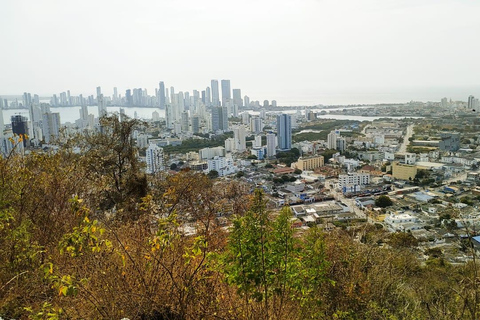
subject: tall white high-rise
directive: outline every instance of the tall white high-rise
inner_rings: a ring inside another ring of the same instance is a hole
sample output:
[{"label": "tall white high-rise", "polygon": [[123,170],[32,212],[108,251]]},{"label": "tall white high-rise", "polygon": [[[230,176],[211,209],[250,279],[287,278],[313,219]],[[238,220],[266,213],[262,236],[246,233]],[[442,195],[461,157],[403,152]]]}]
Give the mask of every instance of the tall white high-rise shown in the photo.
[{"label": "tall white high-rise", "polygon": [[468,98],[468,107],[469,109],[473,109],[474,107],[474,103],[475,99],[473,95],[470,95]]},{"label": "tall white high-rise", "polygon": [[243,106],[243,101],[241,95],[241,89],[233,89],[233,104],[239,106],[237,107],[242,108]]},{"label": "tall white high-rise", "polygon": [[332,130],[327,136],[327,148],[330,149],[337,149],[337,134],[335,130]]},{"label": "tall white high-rise", "polygon": [[236,152],[244,152],[246,149],[246,131],[244,127],[240,126],[233,129],[234,135],[234,148]]},{"label": "tall white high-rise", "polygon": [[256,137],[255,135],[255,141],[254,139],[253,147],[258,148],[262,146],[262,137],[261,135],[257,135]]},{"label": "tall white high-rise", "polygon": [[152,112],[152,120],[155,122],[160,121],[160,115],[157,111],[153,111],[155,112]]},{"label": "tall white high-rise", "polygon": [[267,157],[269,157],[270,158],[275,156],[276,154],[276,137],[274,133],[269,133],[266,135],[267,141]]},{"label": "tall white high-rise", "polygon": [[98,112],[99,118],[107,115],[106,101],[105,100],[103,94],[99,94],[101,95],[97,96]]},{"label": "tall white high-rise", "polygon": [[244,97],[244,101],[243,102],[245,107],[248,108],[250,105],[250,99],[249,97],[245,95]]},{"label": "tall white high-rise", "polygon": [[183,111],[181,115],[181,131],[184,133],[189,131],[189,115],[187,111]]},{"label": "tall white high-rise", "polygon": [[174,113],[175,111],[172,105],[170,104],[166,104],[165,115],[166,122],[166,126],[168,129],[172,129],[173,127],[173,123],[175,122],[175,118]]},{"label": "tall white high-rise", "polygon": [[155,144],[151,143],[148,147],[146,151],[146,153],[147,173],[154,174],[164,170],[164,165],[163,154],[164,156],[163,148],[160,147]]},{"label": "tall white high-rise", "polygon": [[224,132],[228,131],[228,121],[227,108],[223,107],[213,107],[212,110],[211,117],[212,127],[212,131],[216,132],[214,131],[220,130]]},{"label": "tall white high-rise", "polygon": [[212,102],[212,106],[215,107],[219,106],[220,103],[219,98],[219,93],[218,80],[211,80],[211,90]]},{"label": "tall white high-rise", "polygon": [[113,90],[114,91],[113,96],[113,101],[114,105],[118,105],[119,103],[118,95],[118,91],[117,87],[114,87]]},{"label": "tall white high-rise", "polygon": [[259,117],[254,117],[250,118],[250,131],[255,134],[259,134],[263,130],[262,119]]},{"label": "tall white high-rise", "polygon": [[205,91],[205,100],[204,104],[207,106],[211,106],[212,104],[211,96],[211,92],[210,87],[207,87]]},{"label": "tall white high-rise", "polygon": [[194,115],[191,120],[192,130],[193,133],[199,133],[200,131],[200,119],[198,115]]},{"label": "tall white high-rise", "polygon": [[159,107],[162,109],[166,108],[165,107],[166,98],[165,93],[165,86],[163,81],[160,81],[159,84],[158,97]]},{"label": "tall white high-rise", "polygon": [[50,112],[43,114],[42,126],[43,136],[43,137],[46,143],[50,143],[52,139],[58,138],[59,136],[61,123],[60,120],[60,114],[58,113],[51,113]]},{"label": "tall white high-rise", "polygon": [[222,98],[222,106],[226,106],[227,101],[230,101],[231,99],[231,91],[230,80],[221,80]]}]

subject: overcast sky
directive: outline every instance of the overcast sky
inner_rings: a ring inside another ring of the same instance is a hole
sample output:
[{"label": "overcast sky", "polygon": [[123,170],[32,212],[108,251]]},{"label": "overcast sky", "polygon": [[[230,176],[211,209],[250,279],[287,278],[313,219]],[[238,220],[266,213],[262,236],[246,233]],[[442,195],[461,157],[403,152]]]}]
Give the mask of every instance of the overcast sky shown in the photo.
[{"label": "overcast sky", "polygon": [[473,88],[471,94],[480,95],[480,1],[454,0],[243,0],[171,0],[131,1],[83,0],[79,1],[51,0],[2,0],[0,4],[0,37],[2,45],[0,52],[0,95],[28,92],[48,95],[70,89],[72,94],[94,94],[96,86],[101,86],[105,94],[110,95],[115,85],[123,95],[125,88],[146,87],[152,95],[160,80],[180,91],[202,90],[210,84],[210,79],[230,79],[233,88],[239,88],[254,99],[303,100],[337,97],[360,92],[371,94],[436,87],[446,88],[445,96],[453,95],[448,88]]}]

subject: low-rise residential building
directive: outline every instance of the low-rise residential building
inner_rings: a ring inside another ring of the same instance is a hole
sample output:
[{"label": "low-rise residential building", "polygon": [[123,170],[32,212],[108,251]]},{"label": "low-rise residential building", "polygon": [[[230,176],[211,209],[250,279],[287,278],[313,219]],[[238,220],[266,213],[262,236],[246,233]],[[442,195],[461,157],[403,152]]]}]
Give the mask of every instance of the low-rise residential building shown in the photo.
[{"label": "low-rise residential building", "polygon": [[398,162],[393,162],[392,167],[392,175],[395,179],[404,180],[413,180],[415,177],[417,173],[417,167],[414,165],[402,164]]},{"label": "low-rise residential building", "polygon": [[297,162],[293,163],[292,163],[291,167],[294,168],[304,171],[305,170],[313,170],[317,168],[322,167],[324,164],[324,157],[322,156],[313,156],[315,157],[310,157],[306,158],[300,157]]},{"label": "low-rise residential building", "polygon": [[349,186],[366,185],[370,184],[370,174],[368,173],[350,173],[346,174],[342,174],[338,176],[339,186],[341,188]]},{"label": "low-rise residential building", "polygon": [[199,150],[199,156],[200,160],[204,160],[213,159],[216,157],[225,157],[226,154],[225,149],[224,147],[217,147],[213,148],[204,148]]},{"label": "low-rise residential building", "polygon": [[219,175],[219,176],[223,176],[235,173],[236,171],[236,167],[234,166],[234,162],[232,158],[230,157],[222,157],[216,156],[212,159],[207,160],[208,167],[207,170],[209,172],[213,170],[217,171]]}]

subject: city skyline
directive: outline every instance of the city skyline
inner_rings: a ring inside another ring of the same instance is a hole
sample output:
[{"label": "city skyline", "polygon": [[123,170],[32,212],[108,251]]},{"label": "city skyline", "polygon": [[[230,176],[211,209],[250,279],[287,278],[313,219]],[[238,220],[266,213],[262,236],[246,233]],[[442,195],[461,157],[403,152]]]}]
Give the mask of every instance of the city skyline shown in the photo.
[{"label": "city skyline", "polygon": [[438,100],[444,96],[455,99],[480,95],[478,75],[480,70],[476,57],[480,44],[476,39],[476,30],[480,30],[480,3],[441,0],[403,1],[399,3],[388,1],[301,1],[224,2],[214,1],[173,3],[169,1],[144,1],[133,6],[129,2],[115,1],[65,3],[53,1],[7,1],[1,5],[4,18],[0,22],[0,34],[9,48],[0,52],[0,60],[9,62],[4,65],[0,82],[0,95],[20,95],[24,92],[35,92],[43,96],[70,89],[74,95],[91,91],[97,86],[108,88],[105,94],[110,95],[111,88],[146,88],[151,91],[163,80],[185,91],[190,91],[202,84],[206,87],[211,79],[231,79],[233,88],[238,88],[260,101],[275,99],[282,105],[404,102],[410,100]]}]

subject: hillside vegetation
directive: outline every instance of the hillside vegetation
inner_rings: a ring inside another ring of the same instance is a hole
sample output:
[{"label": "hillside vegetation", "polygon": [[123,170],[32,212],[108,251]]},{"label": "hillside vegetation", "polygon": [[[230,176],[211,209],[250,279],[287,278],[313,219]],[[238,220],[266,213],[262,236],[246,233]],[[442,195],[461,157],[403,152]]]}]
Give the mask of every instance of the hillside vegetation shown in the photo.
[{"label": "hillside vegetation", "polygon": [[480,319],[480,296],[478,266],[475,261],[455,267],[444,262],[440,252],[435,252],[422,264],[407,234],[387,234],[371,226],[325,233],[314,227],[301,234],[290,226],[291,211],[287,206],[275,214],[267,209],[265,195],[239,183],[213,180],[200,173],[182,171],[175,175],[145,176],[129,135],[140,123],[135,120],[120,122],[114,118],[104,118],[102,132],[64,141],[61,149],[54,153],[9,156],[0,160],[0,316],[5,319],[191,319]]}]

